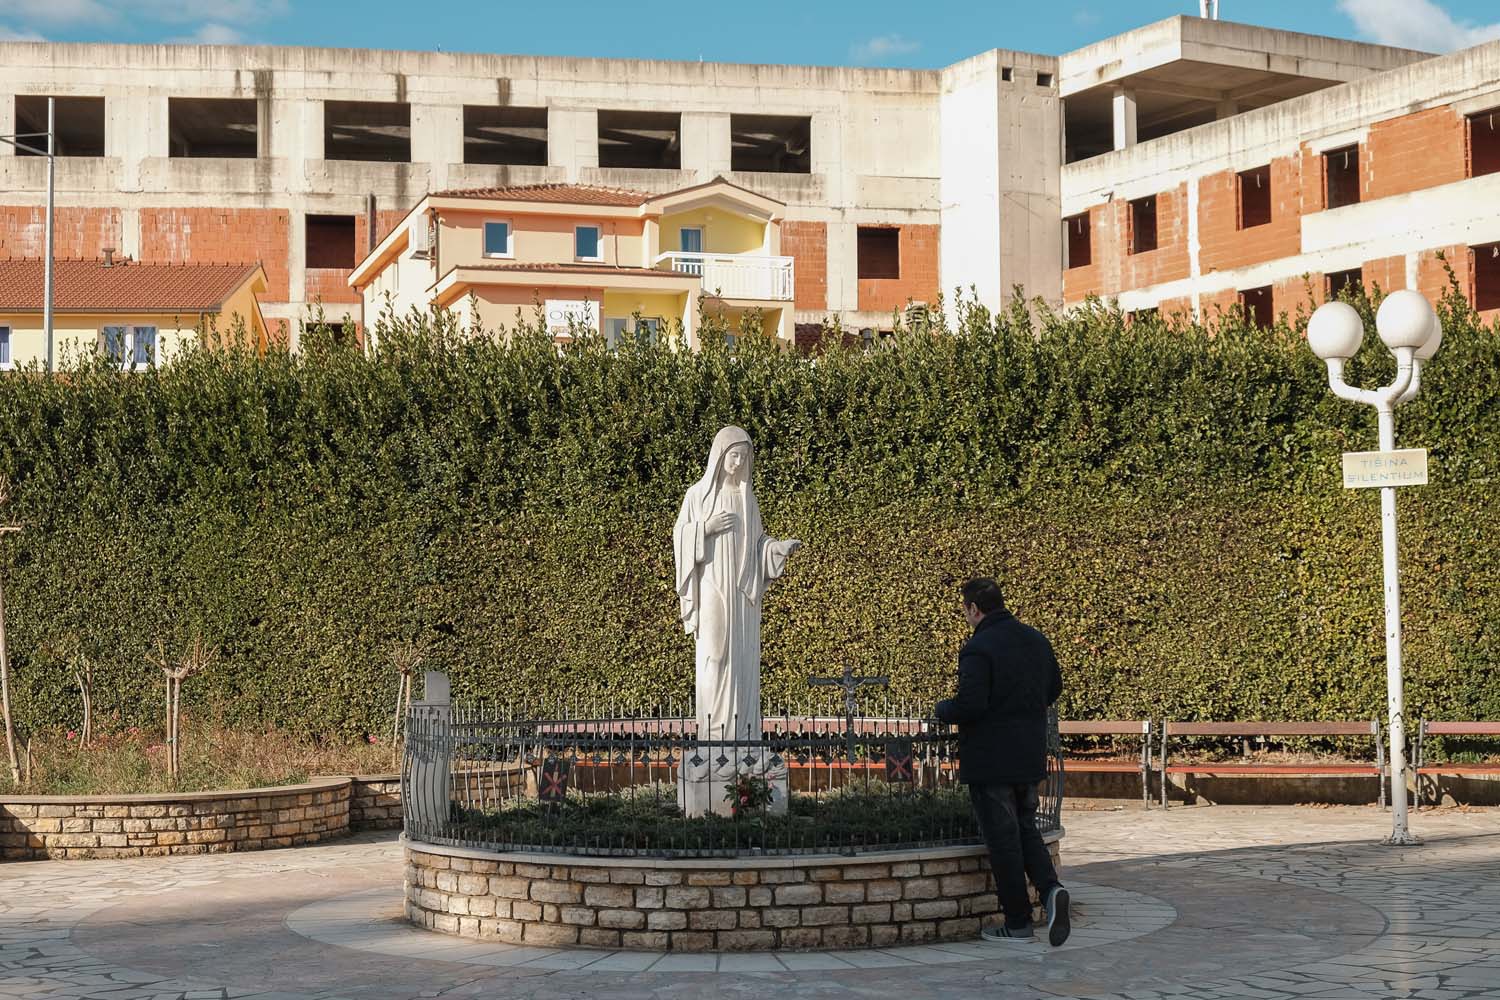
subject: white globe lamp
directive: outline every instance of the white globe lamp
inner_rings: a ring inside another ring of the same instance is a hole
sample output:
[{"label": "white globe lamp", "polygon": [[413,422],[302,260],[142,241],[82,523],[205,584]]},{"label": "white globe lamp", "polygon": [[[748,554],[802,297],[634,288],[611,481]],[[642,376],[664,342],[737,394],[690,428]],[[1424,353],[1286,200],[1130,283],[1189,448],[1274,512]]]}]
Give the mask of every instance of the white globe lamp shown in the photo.
[{"label": "white globe lamp", "polygon": [[1427,340],[1415,353],[1415,357],[1424,362],[1431,360],[1435,355],[1441,344],[1443,337],[1441,323],[1434,310],[1432,318],[1432,326]]},{"label": "white globe lamp", "polygon": [[1392,293],[1382,302],[1376,317],[1377,330],[1382,341],[1393,351],[1403,348],[1420,349],[1430,338],[1435,320],[1434,310],[1422,295],[1413,290],[1401,290]]},{"label": "white globe lamp", "polygon": [[1325,361],[1350,359],[1358,353],[1364,337],[1364,323],[1356,309],[1344,302],[1333,301],[1320,306],[1310,319],[1307,336],[1309,346],[1316,356]]}]

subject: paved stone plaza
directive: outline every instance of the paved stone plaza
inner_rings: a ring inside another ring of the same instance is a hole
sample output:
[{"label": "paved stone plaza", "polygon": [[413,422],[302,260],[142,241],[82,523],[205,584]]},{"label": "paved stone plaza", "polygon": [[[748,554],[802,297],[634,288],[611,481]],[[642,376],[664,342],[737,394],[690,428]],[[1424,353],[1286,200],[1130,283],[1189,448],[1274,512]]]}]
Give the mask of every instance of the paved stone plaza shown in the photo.
[{"label": "paved stone plaza", "polygon": [[1216,808],[1066,813],[1065,877],[1074,888],[1079,925],[1069,946],[959,944],[820,954],[674,955],[551,950],[461,941],[412,929],[400,918],[401,853],[394,835],[368,835],[335,844],[253,854],[95,862],[20,862],[0,865],[0,997],[147,1000],[464,997],[855,997],[908,1000],[942,997],[1257,998],[1475,998],[1500,996],[1500,813],[1422,812],[1414,824],[1428,845],[1399,851],[1376,846],[1389,817],[1373,808]]}]

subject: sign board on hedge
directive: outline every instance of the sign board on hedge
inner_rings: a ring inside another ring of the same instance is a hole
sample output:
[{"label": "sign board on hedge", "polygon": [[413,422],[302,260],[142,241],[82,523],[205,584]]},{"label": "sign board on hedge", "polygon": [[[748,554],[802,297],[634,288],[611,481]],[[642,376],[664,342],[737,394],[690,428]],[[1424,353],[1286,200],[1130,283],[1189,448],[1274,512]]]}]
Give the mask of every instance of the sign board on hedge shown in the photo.
[{"label": "sign board on hedge", "polygon": [[1343,484],[1345,488],[1358,488],[1426,485],[1428,481],[1427,449],[1405,449],[1389,451],[1343,453]]}]

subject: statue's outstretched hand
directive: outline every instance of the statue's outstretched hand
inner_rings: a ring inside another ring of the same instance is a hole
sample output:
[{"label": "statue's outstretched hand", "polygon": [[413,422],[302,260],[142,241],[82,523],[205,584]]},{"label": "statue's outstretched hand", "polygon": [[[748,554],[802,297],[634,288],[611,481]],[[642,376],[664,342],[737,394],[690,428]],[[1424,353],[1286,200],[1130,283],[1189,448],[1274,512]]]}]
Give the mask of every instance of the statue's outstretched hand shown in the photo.
[{"label": "statue's outstretched hand", "polygon": [[803,547],[803,543],[799,540],[793,539],[789,539],[787,542],[787,547],[786,551],[788,555],[798,550]]}]

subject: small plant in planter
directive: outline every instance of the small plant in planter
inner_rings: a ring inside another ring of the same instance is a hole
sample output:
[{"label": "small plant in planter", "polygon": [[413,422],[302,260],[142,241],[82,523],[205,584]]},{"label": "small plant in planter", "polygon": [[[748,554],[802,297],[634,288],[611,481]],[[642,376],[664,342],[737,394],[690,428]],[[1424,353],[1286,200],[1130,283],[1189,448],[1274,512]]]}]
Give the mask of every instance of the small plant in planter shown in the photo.
[{"label": "small plant in planter", "polygon": [[726,794],[725,801],[731,802],[731,815],[736,819],[763,815],[771,803],[773,796],[771,785],[765,778],[746,774],[738,774],[735,779],[725,785]]}]

